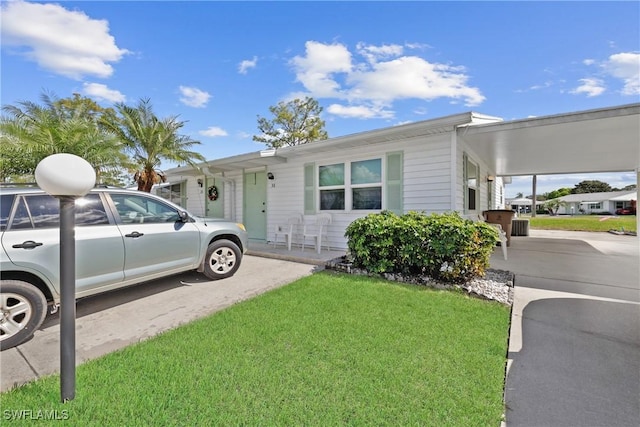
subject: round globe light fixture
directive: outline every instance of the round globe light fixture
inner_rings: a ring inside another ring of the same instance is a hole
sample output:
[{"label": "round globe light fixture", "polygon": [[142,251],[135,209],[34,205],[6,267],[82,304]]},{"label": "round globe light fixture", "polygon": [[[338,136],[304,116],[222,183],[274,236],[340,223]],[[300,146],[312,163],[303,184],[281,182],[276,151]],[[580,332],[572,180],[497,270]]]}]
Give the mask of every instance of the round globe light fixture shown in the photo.
[{"label": "round globe light fixture", "polygon": [[89,192],[95,185],[96,176],[94,168],[87,161],[80,157],[72,154],[64,153],[60,153],[51,155],[39,162],[35,171],[35,178],[39,187],[49,194],[55,196],[83,196]]}]

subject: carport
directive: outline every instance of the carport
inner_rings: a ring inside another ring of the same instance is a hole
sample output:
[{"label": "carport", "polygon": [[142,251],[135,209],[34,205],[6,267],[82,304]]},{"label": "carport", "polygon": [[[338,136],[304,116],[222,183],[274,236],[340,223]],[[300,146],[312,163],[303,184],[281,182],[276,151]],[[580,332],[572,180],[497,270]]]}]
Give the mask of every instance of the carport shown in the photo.
[{"label": "carport", "polygon": [[[635,171],[638,177],[636,182],[640,181],[640,103],[557,115],[463,127],[458,130],[458,139],[468,143],[489,165],[500,176],[508,176]],[[535,187],[533,193],[535,198]]]},{"label": "carport", "polygon": [[[512,311],[505,395],[507,427],[549,425],[636,425],[640,412],[640,373],[637,355],[640,344],[640,305],[638,239],[630,236],[616,236],[606,233],[589,233],[534,230],[530,237],[513,238],[508,262],[493,256],[491,267],[515,272],[514,305]],[[458,130],[458,139],[467,143],[501,176],[635,171],[640,182],[640,103],[623,106],[529,119],[472,126]]]}]

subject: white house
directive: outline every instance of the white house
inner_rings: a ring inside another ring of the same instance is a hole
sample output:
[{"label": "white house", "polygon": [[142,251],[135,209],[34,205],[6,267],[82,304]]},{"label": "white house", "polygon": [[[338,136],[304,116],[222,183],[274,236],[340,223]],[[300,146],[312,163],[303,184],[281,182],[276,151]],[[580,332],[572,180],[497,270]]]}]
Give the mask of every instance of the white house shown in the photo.
[{"label": "white house", "polygon": [[[637,170],[640,166],[639,138],[640,104],[506,122],[498,118],[470,112],[314,142],[298,146],[259,151],[205,162],[199,171],[191,167],[180,167],[166,171],[169,182],[159,189],[160,194],[177,202],[195,214],[236,220],[244,223],[252,240],[267,242],[273,241],[277,225],[286,223],[290,214],[301,214],[307,222],[320,213],[331,213],[332,221],[328,231],[328,242],[332,248],[346,248],[345,229],[353,220],[369,213],[389,210],[400,213],[409,211],[479,213],[485,209],[505,209],[504,184],[514,175],[622,170]],[[595,142],[606,139],[607,148],[627,155],[603,156],[598,152],[602,147]],[[585,145],[597,152],[586,156]]]},{"label": "white house", "polygon": [[637,190],[630,191],[601,192],[593,193],[571,194],[557,198],[567,204],[559,209],[558,214],[590,214],[594,213],[614,214],[617,209],[628,208],[632,206],[633,201],[637,201]]},{"label": "white house", "polygon": [[511,209],[518,213],[530,213],[532,204],[533,204],[532,199],[524,197],[508,199],[507,198],[506,203],[507,209]]},{"label": "white house", "polygon": [[[180,203],[195,214],[236,219],[244,223],[251,239],[272,242],[277,224],[285,224],[292,213],[300,213],[309,221],[318,213],[330,213],[332,217],[328,238],[331,247],[346,248],[345,229],[353,220],[369,213],[389,210],[399,213],[410,211],[440,212],[455,211],[470,213],[504,206],[504,190],[502,180],[469,145],[458,141],[458,132],[468,126],[497,121],[501,119],[472,113],[456,115],[273,150],[267,150],[210,161],[204,165],[204,174],[200,174],[192,168],[184,167],[167,171],[169,184],[159,192]],[[210,197],[210,191],[216,191],[218,198]]]}]

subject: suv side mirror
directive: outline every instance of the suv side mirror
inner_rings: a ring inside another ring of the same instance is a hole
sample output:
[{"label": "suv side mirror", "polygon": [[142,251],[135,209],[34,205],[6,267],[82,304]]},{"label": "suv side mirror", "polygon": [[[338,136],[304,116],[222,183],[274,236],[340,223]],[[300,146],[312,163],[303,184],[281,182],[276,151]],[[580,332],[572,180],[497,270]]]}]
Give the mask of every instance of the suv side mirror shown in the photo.
[{"label": "suv side mirror", "polygon": [[178,211],[178,214],[181,222],[185,223],[189,221],[190,218],[189,217],[188,213],[185,211]]}]

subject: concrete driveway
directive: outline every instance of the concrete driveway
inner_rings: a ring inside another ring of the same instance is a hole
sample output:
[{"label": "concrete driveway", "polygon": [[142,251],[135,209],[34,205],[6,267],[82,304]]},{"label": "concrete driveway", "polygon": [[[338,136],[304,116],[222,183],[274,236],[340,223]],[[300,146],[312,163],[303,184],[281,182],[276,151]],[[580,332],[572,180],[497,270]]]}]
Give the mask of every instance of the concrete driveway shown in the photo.
[{"label": "concrete driveway", "polygon": [[[245,255],[240,269],[233,277],[219,281],[209,281],[202,275],[192,272],[165,278],[78,301],[76,327],[76,360],[78,364],[148,338],[219,310],[312,273],[315,267],[311,265]],[[1,392],[13,387],[59,371],[59,315],[52,315],[47,318],[41,329],[36,332],[31,340],[17,347],[0,352],[0,364]]]},{"label": "concrete driveway", "polygon": [[578,426],[582,427],[619,426],[638,426],[640,422],[640,265],[638,237],[618,236],[606,233],[588,233],[532,230],[530,237],[513,238],[506,263],[496,252],[491,261],[491,267],[510,270],[515,273],[514,304],[512,314],[505,395],[507,427],[534,426]]}]

